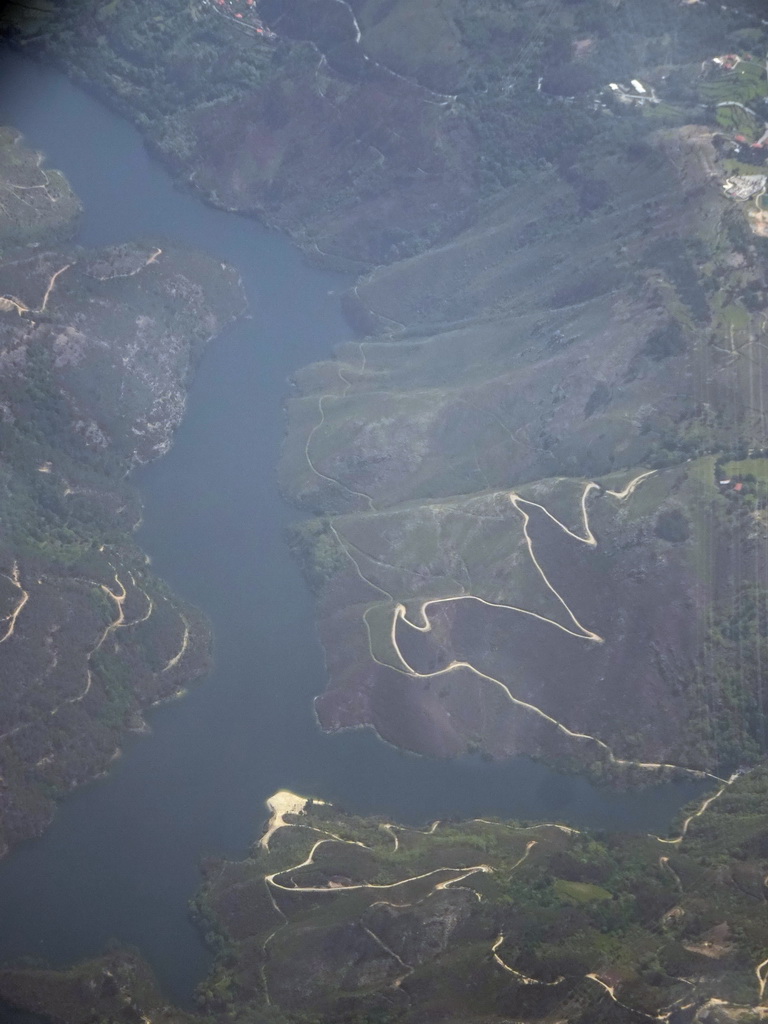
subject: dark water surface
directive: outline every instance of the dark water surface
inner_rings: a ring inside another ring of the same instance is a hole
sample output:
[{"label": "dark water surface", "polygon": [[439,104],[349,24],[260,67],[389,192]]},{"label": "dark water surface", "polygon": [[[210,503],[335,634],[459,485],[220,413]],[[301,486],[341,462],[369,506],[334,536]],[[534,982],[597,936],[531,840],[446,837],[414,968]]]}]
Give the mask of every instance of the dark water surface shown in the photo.
[{"label": "dark water surface", "polygon": [[152,735],[131,738],[110,776],[69,796],[43,838],[26,843],[0,864],[0,959],[29,954],[61,963],[99,952],[110,937],[138,945],[151,960],[168,995],[186,1003],[210,960],[187,913],[187,901],[198,886],[200,857],[214,853],[241,856],[262,827],[265,798],[281,787],[324,798],[353,811],[385,814],[410,824],[445,816],[486,814],[558,820],[581,826],[664,830],[677,809],[702,790],[697,783],[674,784],[635,794],[610,794],[521,758],[495,766],[473,759],[440,763],[398,753],[366,730],[325,737],[316,727],[310,701],[326,682],[322,654],[314,634],[310,598],[281,538],[293,514],[278,495],[276,468],[284,424],[281,403],[291,371],[329,354],[332,344],[348,336],[336,294],[348,280],[308,266],[291,243],[246,219],[213,210],[172,184],[165,171],[150,159],[132,127],[59,75],[16,56],[4,55],[0,83],[0,122],[14,125],[66,175],[86,206],[79,241],[91,245],[162,236],[194,244],[239,267],[254,314],[209,347],[197,374],[186,417],[171,453],[136,477],[147,507],[139,541],[152,556],[155,569],[183,596],[203,608],[214,624],[216,671],[186,698],[151,713]]}]

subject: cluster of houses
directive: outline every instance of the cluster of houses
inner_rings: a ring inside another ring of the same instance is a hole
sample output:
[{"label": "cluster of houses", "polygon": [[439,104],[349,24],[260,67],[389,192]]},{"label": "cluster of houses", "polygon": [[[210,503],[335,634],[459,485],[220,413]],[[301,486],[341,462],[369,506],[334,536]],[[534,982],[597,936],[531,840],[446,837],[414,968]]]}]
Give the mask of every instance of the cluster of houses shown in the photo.
[{"label": "cluster of houses", "polygon": [[762,174],[751,174],[749,175],[735,175],[728,178],[723,184],[723,189],[728,196],[738,201],[747,201],[760,195],[765,192],[768,181],[768,175]]},{"label": "cluster of houses", "polygon": [[244,29],[264,38],[272,39],[276,38],[276,34],[263,23],[258,15],[256,0],[202,0],[204,6],[211,7],[219,13],[231,19]]},{"label": "cluster of houses", "polygon": [[630,88],[620,83],[613,82],[609,83],[608,87],[614,95],[614,98],[619,102],[626,105],[633,104],[631,105],[657,104],[661,102],[657,96],[653,88],[647,88],[637,79],[631,79]]},{"label": "cluster of houses", "polygon": [[764,507],[768,493],[768,489],[765,483],[759,480],[752,474],[735,474],[731,476],[717,476],[716,480],[719,493],[734,498],[740,498],[750,495],[757,497],[759,507]]},{"label": "cluster of houses", "polygon": [[726,478],[718,480],[718,486],[721,493],[732,492],[736,494],[739,494],[743,493],[744,487],[744,483],[741,477]]},{"label": "cluster of houses", "polygon": [[[743,173],[729,176],[723,183],[723,190],[728,197],[739,202],[755,201],[748,213],[751,229],[756,235],[768,236],[768,212],[761,201],[768,188],[768,173]],[[752,165],[761,165],[765,160],[765,151],[768,147],[768,123],[764,123],[764,132],[754,141],[750,141],[744,134],[736,133],[732,136],[731,141],[737,159]],[[755,63],[751,54],[740,55],[732,53],[711,57],[711,64],[722,71],[731,72],[745,62]],[[738,108],[759,124],[763,117],[754,110],[740,102],[733,100],[726,100],[715,104],[719,108],[731,107]],[[764,97],[764,101],[768,101],[768,97]]]},{"label": "cluster of houses", "polygon": [[716,56],[712,58],[712,63],[724,70],[734,70],[743,59],[737,54],[727,54],[720,56]]}]

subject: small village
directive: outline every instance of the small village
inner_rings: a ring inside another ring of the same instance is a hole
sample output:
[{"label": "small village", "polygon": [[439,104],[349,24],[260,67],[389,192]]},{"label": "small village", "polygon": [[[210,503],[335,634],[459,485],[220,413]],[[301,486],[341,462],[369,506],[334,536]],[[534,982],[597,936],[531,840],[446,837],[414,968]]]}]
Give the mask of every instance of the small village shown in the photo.
[{"label": "small village", "polygon": [[658,105],[661,101],[652,87],[647,88],[637,79],[632,79],[629,88],[621,83],[611,82],[608,87],[611,91],[615,100],[619,103],[625,105],[635,105],[642,106],[646,104]]},{"label": "small village", "polygon": [[265,40],[273,40],[277,38],[276,34],[265,25],[258,14],[256,0],[201,0],[203,8],[211,10],[231,21],[239,28]]},{"label": "small village", "polygon": [[713,98],[732,87],[739,98],[722,97],[715,102],[716,119],[723,130],[724,142],[721,150],[725,169],[731,171],[722,184],[725,195],[737,202],[750,204],[746,211],[750,228],[755,235],[768,237],[768,204],[765,197],[768,184],[768,124],[765,119],[765,108],[760,114],[755,108],[764,108],[768,98],[765,67],[750,54],[727,54],[713,57],[711,63],[716,70],[714,82],[708,83]]},{"label": "small village", "polygon": [[[713,110],[718,129],[712,137],[720,156],[720,165],[724,174],[721,184],[726,195],[736,202],[749,204],[746,213],[752,233],[768,238],[768,116],[768,86],[766,65],[751,54],[724,53],[703,62],[697,88],[703,105]],[[633,78],[628,85],[611,81],[603,91],[606,103],[627,107],[658,107],[666,102],[654,86]]]},{"label": "small village", "polygon": [[[768,58],[764,64],[751,54],[726,53],[714,56],[702,64],[699,90],[703,104],[714,107],[716,121],[723,131],[719,142],[725,170],[730,172],[721,183],[725,194],[736,202],[751,204],[747,214],[752,233],[768,238],[768,131],[767,110],[758,113],[753,107],[768,105]],[[201,0],[201,7],[227,19],[237,28],[263,40],[276,40],[277,36],[260,17],[257,0]],[[603,91],[603,98],[595,101],[595,108],[609,109],[611,105],[640,108],[658,108],[666,102],[658,93],[657,87],[634,77],[629,83],[609,82]],[[588,49],[593,40],[588,39],[576,44]],[[687,4],[699,3],[703,0],[682,0]],[[537,88],[540,93],[543,79],[539,78]]]}]

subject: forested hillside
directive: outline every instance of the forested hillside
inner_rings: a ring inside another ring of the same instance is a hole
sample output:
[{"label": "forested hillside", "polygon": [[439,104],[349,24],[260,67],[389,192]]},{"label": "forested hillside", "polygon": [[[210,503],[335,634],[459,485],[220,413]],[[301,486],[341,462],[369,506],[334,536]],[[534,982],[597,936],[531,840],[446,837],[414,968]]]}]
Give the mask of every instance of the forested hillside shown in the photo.
[{"label": "forested hillside", "polygon": [[200,614],[177,599],[151,572],[132,535],[141,518],[140,500],[125,478],[133,467],[163,455],[182,416],[190,372],[203,344],[243,307],[236,272],[191,251],[139,243],[94,252],[61,243],[80,207],[62,176],[25,148],[15,132],[0,137],[0,431],[0,725],[0,855],[12,843],[40,832],[50,820],[56,798],[109,767],[126,729],[144,729],[141,709],[172,696],[207,668],[209,636]]}]

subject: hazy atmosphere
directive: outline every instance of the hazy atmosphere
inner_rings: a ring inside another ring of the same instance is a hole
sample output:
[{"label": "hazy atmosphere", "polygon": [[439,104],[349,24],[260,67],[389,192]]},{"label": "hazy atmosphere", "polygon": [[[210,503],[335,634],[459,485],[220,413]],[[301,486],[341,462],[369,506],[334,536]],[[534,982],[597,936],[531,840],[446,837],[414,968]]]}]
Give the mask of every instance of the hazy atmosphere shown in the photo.
[{"label": "hazy atmosphere", "polygon": [[727,7],[695,0],[22,0],[0,10],[0,1018],[3,1024],[622,1024],[751,1024],[768,1018],[768,363],[768,9],[758,0]]}]

